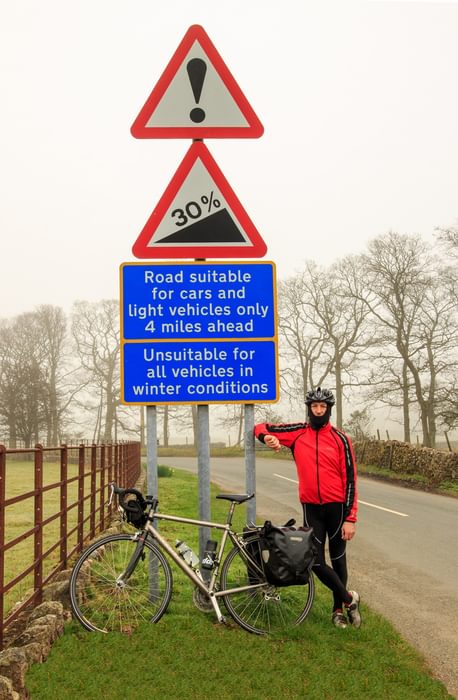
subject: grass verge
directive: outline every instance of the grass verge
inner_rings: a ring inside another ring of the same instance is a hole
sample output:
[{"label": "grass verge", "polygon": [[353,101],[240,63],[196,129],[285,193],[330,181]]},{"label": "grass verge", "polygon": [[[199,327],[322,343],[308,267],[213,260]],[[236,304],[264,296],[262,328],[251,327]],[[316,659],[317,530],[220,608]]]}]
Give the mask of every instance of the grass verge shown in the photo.
[{"label": "grass verge", "polygon": [[[307,620],[285,638],[268,638],[251,635],[230,622],[225,626],[216,623],[213,615],[199,612],[192,604],[192,586],[174,565],[174,590],[169,609],[160,622],[130,636],[90,634],[74,623],[67,625],[64,636],[55,643],[46,663],[32,666],[27,675],[26,683],[33,700],[47,700],[59,697],[92,699],[129,700],[142,696],[156,698],[201,700],[215,695],[220,700],[276,700],[280,697],[290,700],[333,700],[350,696],[354,700],[404,700],[408,698],[433,700],[451,697],[441,683],[430,676],[423,660],[395,631],[387,621],[362,606],[364,623],[361,629],[338,630],[330,624],[330,593],[319,584],[315,603]],[[159,488],[161,511],[179,513],[188,517],[196,517],[198,510],[197,478],[191,474],[174,469],[172,478],[160,479]],[[172,539],[178,535],[197,548],[197,529],[174,523],[163,523],[160,528]],[[227,508],[226,502],[212,499],[212,518],[224,521]],[[244,506],[239,506],[235,526],[241,529],[245,518]],[[218,493],[212,485],[212,495]]]},{"label": "grass verge", "polygon": [[432,487],[425,475],[402,472],[394,472],[393,470],[381,468],[374,465],[366,464],[360,464],[358,467],[358,474],[382,480],[408,487],[450,496],[458,497],[458,482],[444,481]]}]

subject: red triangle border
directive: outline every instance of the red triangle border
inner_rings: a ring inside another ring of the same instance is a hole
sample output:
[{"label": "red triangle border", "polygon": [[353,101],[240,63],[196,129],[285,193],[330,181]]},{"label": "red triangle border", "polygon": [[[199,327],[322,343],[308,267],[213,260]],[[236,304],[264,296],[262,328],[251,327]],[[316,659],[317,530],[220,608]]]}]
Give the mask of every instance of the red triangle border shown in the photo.
[{"label": "red triangle border", "polygon": [[[188,30],[135,120],[131,128],[131,134],[138,139],[157,138],[259,138],[264,132],[264,128],[248,101],[204,29],[199,25],[192,25]],[[209,59],[248,123],[249,127],[219,126],[201,126],[197,125],[187,126],[148,127],[147,124],[160,101],[163,97],[186,57],[190,49],[197,39]]]},{"label": "red triangle border", "polygon": [[[206,146],[201,142],[193,142],[132,248],[134,256],[141,259],[170,258],[231,258],[235,257],[244,258],[263,257],[267,251],[267,246],[243,207]],[[148,245],[154,238],[154,234],[187,178],[194,164],[199,157],[233,213],[252,245],[242,246],[228,245],[224,246],[191,244],[179,247],[175,246],[155,246]]]}]

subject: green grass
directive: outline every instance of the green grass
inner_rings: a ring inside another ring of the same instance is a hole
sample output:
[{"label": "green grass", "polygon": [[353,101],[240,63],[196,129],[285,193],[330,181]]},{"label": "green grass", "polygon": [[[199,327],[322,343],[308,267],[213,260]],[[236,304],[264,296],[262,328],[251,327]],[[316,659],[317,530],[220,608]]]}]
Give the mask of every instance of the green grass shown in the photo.
[{"label": "green grass", "polygon": [[[403,700],[412,698],[430,700],[450,698],[443,685],[431,678],[422,659],[394,630],[390,624],[363,605],[364,622],[361,629],[336,630],[330,623],[331,595],[319,584],[315,603],[307,620],[282,639],[252,636],[230,621],[226,626],[219,625],[212,614],[200,613],[191,602],[192,587],[187,580],[174,565],[174,593],[168,610],[159,623],[129,636],[88,633],[74,622],[66,626],[65,634],[55,643],[46,663],[32,666],[25,679],[33,700],[62,697],[92,699],[135,700],[140,696],[170,700],[217,698],[221,700],[266,700],[282,698],[298,700],[332,700],[349,697],[353,700]],[[197,516],[197,481],[194,475],[174,469],[172,478],[161,479],[159,483],[160,510],[190,517]],[[161,529],[172,539],[178,535],[197,548],[197,529],[174,523],[161,523]],[[212,519],[224,521],[228,503],[212,499]],[[244,520],[244,505],[237,508],[236,528],[242,528]]]},{"label": "green grass", "polygon": [[456,481],[444,481],[439,485],[439,489],[440,491],[448,494],[449,495],[454,495],[458,496],[458,482]]},{"label": "green grass", "polygon": [[394,482],[410,483],[411,485],[426,488],[428,487],[428,479],[423,475],[403,472],[399,472],[369,464],[358,465],[358,472],[363,475],[368,476],[382,477],[390,480]]},{"label": "green grass", "polygon": [[446,495],[453,496],[458,496],[458,482],[448,481],[444,481],[436,485],[431,486],[428,480],[424,475],[399,472],[369,464],[358,464],[358,471],[360,475],[378,478],[395,483],[427,491],[432,491]]}]

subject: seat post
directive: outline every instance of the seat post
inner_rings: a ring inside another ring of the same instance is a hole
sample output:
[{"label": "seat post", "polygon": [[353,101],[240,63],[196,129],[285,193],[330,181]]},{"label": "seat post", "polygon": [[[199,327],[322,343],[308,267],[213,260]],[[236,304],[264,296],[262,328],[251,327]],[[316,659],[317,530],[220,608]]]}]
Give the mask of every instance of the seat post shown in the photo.
[{"label": "seat post", "polygon": [[232,524],[232,520],[234,511],[237,503],[236,501],[231,501],[227,518],[227,524],[230,525]]}]

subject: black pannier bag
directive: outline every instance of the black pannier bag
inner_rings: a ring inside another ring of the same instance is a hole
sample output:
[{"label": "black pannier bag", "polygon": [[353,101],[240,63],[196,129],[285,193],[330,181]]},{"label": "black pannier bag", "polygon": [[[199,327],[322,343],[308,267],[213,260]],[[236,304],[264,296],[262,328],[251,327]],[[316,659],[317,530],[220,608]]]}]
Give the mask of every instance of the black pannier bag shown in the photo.
[{"label": "black pannier bag", "polygon": [[[248,542],[246,545],[246,550],[250,557],[254,561],[258,568],[248,562],[247,563],[247,571],[250,584],[259,584],[264,578],[260,572],[264,572],[264,566],[262,562],[262,551],[263,545],[261,539],[257,538],[252,542]],[[252,525],[243,528],[243,538],[246,540],[255,534],[262,534],[265,528],[263,527]],[[281,528],[289,528],[295,530],[294,526],[297,521],[291,517]]]},{"label": "black pannier bag", "polygon": [[267,520],[261,530],[261,552],[265,574],[269,583],[278,586],[302,585],[308,583],[311,569],[316,555],[316,548],[313,537],[313,528],[277,527]]},{"label": "black pannier bag", "polygon": [[[265,569],[262,563],[260,543],[258,538],[253,542],[248,542],[246,545],[246,551],[251,558],[259,568],[261,572]],[[248,579],[250,584],[257,584],[261,582],[259,571],[247,561],[247,567]],[[243,538],[246,540],[253,535],[258,533],[260,528],[254,526],[250,527],[244,527],[243,532]]]}]

